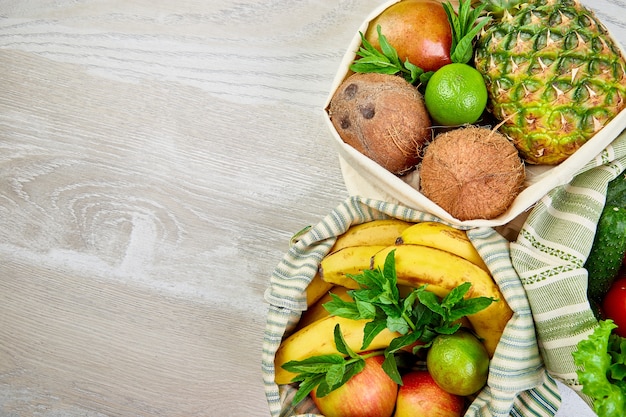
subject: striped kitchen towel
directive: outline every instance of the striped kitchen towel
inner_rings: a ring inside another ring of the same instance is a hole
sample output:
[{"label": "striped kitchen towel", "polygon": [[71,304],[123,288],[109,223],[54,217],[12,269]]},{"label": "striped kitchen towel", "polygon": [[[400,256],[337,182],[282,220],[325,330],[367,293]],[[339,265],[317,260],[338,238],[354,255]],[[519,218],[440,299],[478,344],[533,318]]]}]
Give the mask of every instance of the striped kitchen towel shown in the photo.
[{"label": "striped kitchen towel", "polygon": [[[506,328],[492,360],[487,385],[472,403],[466,415],[470,417],[515,416],[554,416],[560,404],[560,397],[555,380],[546,371],[539,351],[530,306],[520,279],[512,265],[509,248],[509,241],[490,227],[468,229],[468,235],[490,269],[494,278],[514,313]],[[346,231],[350,225],[383,218],[398,218],[413,222],[432,220],[440,221],[432,215],[390,203],[354,196],[347,199],[318,223],[300,236],[284,256],[271,275],[270,285],[265,294],[269,306],[263,344],[262,367],[266,395],[271,416],[313,416],[318,415],[314,405],[308,398],[295,408],[290,404],[296,387],[288,385],[277,386],[274,381],[274,357],[282,338],[290,334],[306,307],[306,287],[315,275],[320,261],[328,252],[338,236]]]},{"label": "striped kitchen towel", "polygon": [[622,173],[626,166],[626,130],[579,172],[568,184],[555,188],[536,204],[521,229],[515,242],[511,244],[512,261],[527,295],[533,315],[541,352],[547,369],[550,374],[578,392],[581,397],[591,405],[591,400],[581,393],[572,354],[578,342],[589,336],[597,324],[587,299],[587,271],[583,267],[590,252],[597,226],[605,201],[608,183]]}]

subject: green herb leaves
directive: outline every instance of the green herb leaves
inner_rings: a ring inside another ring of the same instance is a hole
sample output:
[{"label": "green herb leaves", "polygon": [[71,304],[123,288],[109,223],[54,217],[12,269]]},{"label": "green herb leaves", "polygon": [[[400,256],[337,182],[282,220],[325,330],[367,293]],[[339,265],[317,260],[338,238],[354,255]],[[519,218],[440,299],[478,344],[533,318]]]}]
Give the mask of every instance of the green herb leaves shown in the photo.
[{"label": "green herb leaves", "polygon": [[382,270],[366,270],[361,274],[352,276],[361,289],[348,291],[354,301],[346,301],[335,295],[331,295],[333,300],[323,305],[332,315],[353,319],[368,319],[362,348],[366,348],[376,336],[385,328],[407,336],[399,338],[391,349],[396,351],[412,345],[419,341],[423,344],[429,344],[437,334],[451,334],[460,328],[459,318],[479,312],[496,300],[486,297],[464,298],[472,285],[467,282],[455,288],[442,299],[422,286],[412,290],[406,297],[401,297],[397,284],[394,255],[393,251],[387,256]]},{"label": "green herb leaves", "polygon": [[334,342],[339,353],[328,355],[323,355],[312,357],[299,361],[291,361],[284,364],[283,368],[287,370],[299,374],[294,378],[293,382],[300,382],[300,386],[296,394],[293,399],[293,403],[296,404],[303,400],[309,393],[317,387],[317,396],[322,397],[344,384],[351,378],[362,370],[365,365],[365,355],[361,356],[355,353],[346,343],[341,332],[339,324],[334,327]]},{"label": "green herb leaves", "polygon": [[401,74],[409,83],[414,84],[419,81],[425,83],[432,73],[426,73],[420,68],[406,60],[404,63],[400,60],[396,50],[387,40],[385,36],[381,33],[381,28],[378,24],[377,29],[381,51],[375,48],[365,37],[360,31],[362,45],[356,53],[360,58],[354,61],[350,68],[352,71],[360,73],[377,73],[394,75]]},{"label": "green herb leaves", "polygon": [[[394,251],[391,251],[385,259],[383,269],[367,270],[360,274],[350,276],[359,284],[359,289],[348,291],[353,301],[347,301],[331,293],[332,300],[323,305],[331,315],[356,320],[369,320],[365,326],[361,350],[366,350],[377,335],[385,329],[399,334],[384,351],[371,352],[366,355],[384,355],[383,369],[397,384],[402,384],[401,376],[398,364],[400,353],[411,352],[415,354],[420,350],[429,346],[438,334],[454,334],[461,326],[459,320],[465,316],[477,313],[490,305],[495,299],[484,297],[466,298],[471,285],[468,281],[455,288],[442,298],[427,290],[427,285],[414,289],[404,296],[400,292],[397,284]],[[316,386],[318,395],[322,396],[344,384],[354,375],[363,369],[365,355],[357,355],[345,342],[339,324],[334,328],[334,341],[339,354],[318,356],[299,361],[292,361],[283,365],[284,369],[298,374],[293,381],[301,383],[293,403],[299,402]]]},{"label": "green herb leaves", "polygon": [[491,17],[487,16],[480,20],[478,19],[486,4],[481,2],[476,8],[472,9],[471,4],[471,0],[460,0],[458,14],[454,11],[453,7],[449,2],[443,3],[452,31],[452,42],[450,54],[451,61],[455,63],[467,63],[473,58],[473,41],[483,27],[490,21]]}]

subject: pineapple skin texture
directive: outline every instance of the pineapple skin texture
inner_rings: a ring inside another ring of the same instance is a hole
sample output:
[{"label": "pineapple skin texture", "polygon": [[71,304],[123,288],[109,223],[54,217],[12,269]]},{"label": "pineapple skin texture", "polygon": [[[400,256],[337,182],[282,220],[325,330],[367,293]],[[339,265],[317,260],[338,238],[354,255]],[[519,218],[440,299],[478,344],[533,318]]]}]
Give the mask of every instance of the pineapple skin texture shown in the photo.
[{"label": "pineapple skin texture", "polygon": [[488,110],[503,123],[500,130],[512,140],[526,163],[555,165],[565,160],[600,130],[626,106],[626,63],[618,48],[608,35],[606,30],[592,12],[574,0],[535,0],[505,12],[501,19],[494,19],[484,30],[476,43],[475,66],[484,76],[489,95]]}]

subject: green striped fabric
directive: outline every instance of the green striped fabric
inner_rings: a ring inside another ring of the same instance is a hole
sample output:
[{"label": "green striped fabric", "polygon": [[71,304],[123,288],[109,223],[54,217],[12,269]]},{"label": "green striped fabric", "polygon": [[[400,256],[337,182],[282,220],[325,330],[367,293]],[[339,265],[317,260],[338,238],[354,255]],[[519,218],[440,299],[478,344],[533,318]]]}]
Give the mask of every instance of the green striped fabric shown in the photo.
[{"label": "green striped fabric", "polygon": [[[472,404],[466,415],[483,417],[517,415],[553,416],[560,405],[560,397],[556,383],[545,371],[538,349],[530,307],[523,287],[511,263],[509,252],[509,242],[491,228],[476,228],[468,231],[470,238],[489,267],[505,298],[514,312],[492,359],[488,384]],[[338,235],[346,231],[350,225],[382,218],[392,217],[412,221],[439,220],[428,214],[385,202],[357,197],[350,197],[296,241],[273,272],[265,296],[269,304],[262,356],[262,368],[267,399],[271,416],[315,416],[316,410],[311,400],[306,400],[294,409],[290,400],[294,393],[295,388],[291,386],[277,386],[274,382],[274,357],[282,338],[290,333],[306,306],[306,287],[315,274],[320,260],[329,250]]]},{"label": "green striped fabric", "polygon": [[547,369],[551,375],[577,391],[581,397],[591,405],[591,400],[581,393],[572,356],[578,342],[588,336],[597,324],[588,302],[586,294],[587,282],[587,272],[583,267],[591,248],[597,225],[605,200],[607,184],[626,168],[626,130],[609,146],[587,165],[566,185],[553,189],[534,207],[522,228],[515,242],[510,245],[513,264],[525,290],[532,310],[539,340],[539,347]]}]

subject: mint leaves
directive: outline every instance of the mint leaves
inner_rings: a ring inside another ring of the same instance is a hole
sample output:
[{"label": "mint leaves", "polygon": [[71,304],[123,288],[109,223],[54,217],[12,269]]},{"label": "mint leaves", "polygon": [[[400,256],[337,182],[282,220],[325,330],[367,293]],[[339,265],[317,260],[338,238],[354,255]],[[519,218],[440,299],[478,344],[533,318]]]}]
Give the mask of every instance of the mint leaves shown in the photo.
[{"label": "mint leaves", "polygon": [[491,16],[485,16],[480,22],[478,19],[482,11],[485,7],[486,3],[481,3],[475,8],[471,8],[471,0],[461,0],[459,3],[459,10],[456,14],[450,2],[442,3],[452,29],[451,61],[455,63],[467,63],[473,58],[473,41],[483,27],[491,20]]},{"label": "mint leaves", "polygon": [[[324,304],[329,314],[355,320],[365,319],[370,321],[366,324],[361,349],[365,350],[376,336],[384,329],[388,329],[399,334],[384,351],[371,352],[366,355],[384,355],[383,369],[398,384],[402,384],[401,376],[399,368],[400,354],[409,351],[415,354],[421,349],[429,347],[436,336],[440,334],[454,334],[461,326],[459,320],[465,316],[477,313],[490,305],[495,299],[487,297],[465,298],[472,284],[467,282],[455,288],[442,298],[427,290],[427,285],[413,289],[406,295],[401,295],[397,283],[395,264],[395,251],[391,251],[385,259],[383,269],[367,270],[360,274],[350,276],[359,284],[359,289],[348,291],[353,301],[346,301],[331,293],[332,300]],[[299,361],[291,361],[283,365],[284,369],[299,374],[291,381],[301,383],[294,399],[294,404],[300,401],[317,386],[317,395],[322,396],[341,386],[364,367],[364,356],[357,354],[346,345],[339,324],[334,328],[334,342],[340,354],[316,356]]]},{"label": "mint leaves", "polygon": [[472,285],[467,281],[454,289],[442,299],[427,290],[427,285],[414,289],[403,298],[398,288],[395,267],[394,250],[387,255],[382,270],[365,270],[362,274],[351,276],[361,289],[348,291],[354,301],[346,301],[331,293],[332,300],[324,305],[330,314],[355,320],[364,319],[370,320],[366,325],[362,348],[366,348],[376,336],[385,328],[401,334],[386,351],[386,355],[410,346],[419,341],[421,345],[414,349],[415,351],[427,345],[439,334],[452,334],[460,328],[459,318],[479,312],[496,300],[486,297],[464,298]]},{"label": "mint leaves", "polygon": [[409,62],[408,59],[404,62],[400,60],[396,50],[381,32],[381,28],[378,24],[377,29],[381,51],[377,49],[367,40],[362,32],[359,32],[361,38],[362,44],[356,54],[361,58],[354,61],[350,68],[352,71],[360,73],[377,73],[394,75],[401,74],[409,83],[414,84],[418,81],[425,83],[431,76],[432,72],[426,73],[419,67]]},{"label": "mint leaves", "polygon": [[334,342],[339,353],[337,354],[315,356],[299,361],[291,361],[284,364],[283,368],[291,372],[299,374],[293,379],[293,382],[300,382],[300,386],[296,394],[293,399],[293,404],[296,404],[303,400],[309,393],[317,387],[317,396],[322,397],[344,384],[351,378],[362,370],[365,365],[365,355],[361,356],[355,353],[346,343],[341,332],[339,324],[334,327]]}]

